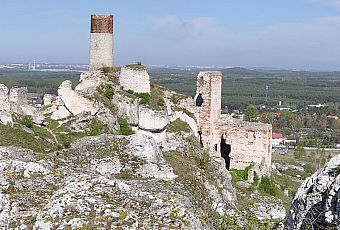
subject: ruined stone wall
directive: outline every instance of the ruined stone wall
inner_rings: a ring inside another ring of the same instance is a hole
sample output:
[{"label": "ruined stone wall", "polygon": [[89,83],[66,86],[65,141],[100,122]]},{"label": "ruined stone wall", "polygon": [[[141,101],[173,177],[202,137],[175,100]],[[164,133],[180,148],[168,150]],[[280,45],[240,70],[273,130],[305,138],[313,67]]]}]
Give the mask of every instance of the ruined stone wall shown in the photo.
[{"label": "ruined stone wall", "polygon": [[121,86],[122,86],[124,90],[132,90],[137,93],[150,93],[150,77],[146,69],[142,70],[137,69],[133,69],[129,67],[122,67],[121,72],[119,78],[119,82]]},{"label": "ruined stone wall", "polygon": [[90,70],[97,70],[103,67],[111,67],[113,64],[113,15],[91,15],[91,24],[90,47]]},{"label": "ruined stone wall", "polygon": [[263,124],[252,122],[245,122],[225,115],[221,116],[221,94],[222,72],[210,71],[208,72],[200,72],[197,77],[197,88],[195,100],[196,105],[199,111],[197,116],[198,126],[198,130],[201,136],[202,147],[209,148],[210,155],[215,157],[224,158],[228,169],[243,169],[254,162],[254,170],[261,176],[270,174],[271,170],[271,158],[272,148],[271,144],[272,126],[268,124]]},{"label": "ruined stone wall", "polygon": [[[199,108],[198,122],[199,126],[198,129],[200,133],[202,142],[204,147],[209,149],[211,153],[215,153],[217,157],[221,155],[216,154],[215,148],[219,143],[219,136],[218,127],[220,119],[221,111],[221,91],[222,77],[222,73],[218,71],[209,71],[207,72],[200,72],[197,77],[197,87],[195,101],[196,99],[196,104]],[[203,104],[198,106],[199,98],[203,99]]]},{"label": "ruined stone wall", "polygon": [[230,145],[231,152],[229,153],[230,159],[230,169],[243,169],[248,166],[254,162],[255,170],[259,176],[269,175],[271,171],[271,156],[272,150],[271,141],[272,129],[271,125],[239,121],[232,122],[228,121],[229,122],[222,122],[220,129],[220,133],[226,141],[226,144]]},{"label": "ruined stone wall", "polygon": [[22,106],[27,105],[28,105],[28,100],[27,91],[28,93],[27,87],[15,87],[10,90],[9,100],[11,108],[11,112],[14,113],[22,114],[23,113]]}]

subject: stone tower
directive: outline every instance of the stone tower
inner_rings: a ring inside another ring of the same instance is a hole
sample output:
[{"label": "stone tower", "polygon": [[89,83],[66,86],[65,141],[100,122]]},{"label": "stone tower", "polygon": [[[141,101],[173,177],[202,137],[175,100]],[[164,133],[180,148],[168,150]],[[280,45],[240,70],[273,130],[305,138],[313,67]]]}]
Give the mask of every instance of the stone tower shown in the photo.
[{"label": "stone tower", "polygon": [[91,24],[90,47],[90,70],[97,70],[103,67],[112,67],[113,63],[113,15],[91,15]]},{"label": "stone tower", "polygon": [[210,152],[220,158],[220,154],[216,150],[220,142],[219,131],[219,126],[221,114],[221,95],[222,73],[219,71],[208,71],[206,72],[200,72],[197,77],[197,83],[196,100],[196,104],[199,108],[199,119],[198,123],[199,125],[198,129],[203,147],[208,148]]}]

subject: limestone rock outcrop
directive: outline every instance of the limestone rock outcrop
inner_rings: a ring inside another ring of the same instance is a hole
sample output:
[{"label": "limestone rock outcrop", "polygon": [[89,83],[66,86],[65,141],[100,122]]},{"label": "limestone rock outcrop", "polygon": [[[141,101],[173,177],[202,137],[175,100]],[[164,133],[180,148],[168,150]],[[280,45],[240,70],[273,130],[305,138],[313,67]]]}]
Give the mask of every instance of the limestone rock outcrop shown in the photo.
[{"label": "limestone rock outcrop", "polygon": [[340,222],[340,155],[337,155],[330,160],[326,165],[304,181],[300,187],[292,203],[285,229],[289,230],[302,229],[334,229],[339,228]]},{"label": "limestone rock outcrop", "polygon": [[128,123],[133,126],[138,126],[139,120],[139,98],[135,98],[135,99],[128,98],[122,95],[116,94],[118,95],[114,95],[114,99],[113,100],[117,103],[118,111],[118,115],[127,119]]},{"label": "limestone rock outcrop", "polygon": [[79,83],[75,88],[75,91],[79,92],[86,95],[91,95],[96,91],[97,87],[103,84],[106,84],[107,82],[105,78],[105,75],[100,71],[84,71],[86,72],[82,72],[80,76]]},{"label": "limestone rock outcrop", "polygon": [[9,91],[8,87],[3,84],[0,84],[0,111],[10,112],[9,93]]},{"label": "limestone rock outcrop", "polygon": [[0,83],[0,119],[1,123],[6,124],[13,125],[12,113],[15,113],[21,115],[27,116],[31,116],[34,123],[38,124],[42,124],[43,120],[43,114],[36,108],[28,104],[27,89],[26,87],[15,87],[10,90],[4,85]]},{"label": "limestone rock outcrop", "polygon": [[157,132],[161,132],[165,129],[169,122],[169,118],[166,111],[158,111],[145,107],[139,107],[139,121],[138,125],[140,129],[147,131]]},{"label": "limestone rock outcrop", "polygon": [[[69,114],[76,115],[78,115],[84,112],[87,112],[93,115],[97,113],[99,109],[97,105],[92,101],[82,96],[72,89],[72,82],[68,80],[64,81],[58,88],[58,95],[62,101],[63,102],[63,106],[59,106],[57,110],[52,114],[52,118],[54,119],[64,117]],[[69,113],[66,112],[67,109]]]}]

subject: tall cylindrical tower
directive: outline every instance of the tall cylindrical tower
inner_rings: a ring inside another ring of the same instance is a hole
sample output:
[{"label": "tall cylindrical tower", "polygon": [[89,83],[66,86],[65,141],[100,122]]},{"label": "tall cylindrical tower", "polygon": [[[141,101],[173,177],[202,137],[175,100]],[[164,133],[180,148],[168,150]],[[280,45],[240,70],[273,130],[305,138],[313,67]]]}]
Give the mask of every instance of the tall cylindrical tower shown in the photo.
[{"label": "tall cylindrical tower", "polygon": [[90,70],[97,70],[103,67],[112,67],[113,63],[113,15],[91,15],[91,24],[90,47]]}]

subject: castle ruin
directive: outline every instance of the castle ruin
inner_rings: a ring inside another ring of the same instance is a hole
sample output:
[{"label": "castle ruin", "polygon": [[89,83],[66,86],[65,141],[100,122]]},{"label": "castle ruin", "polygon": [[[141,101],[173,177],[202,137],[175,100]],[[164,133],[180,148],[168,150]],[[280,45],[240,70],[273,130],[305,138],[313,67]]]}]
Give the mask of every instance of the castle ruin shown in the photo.
[{"label": "castle ruin", "polygon": [[201,144],[210,151],[211,156],[219,158],[224,158],[227,169],[243,169],[253,163],[254,169],[259,176],[269,175],[271,171],[271,161],[272,147],[271,142],[272,130],[272,126],[268,124],[264,124],[253,122],[246,122],[230,117],[229,115],[221,114],[221,97],[222,73],[218,71],[210,71],[206,72],[200,72],[197,77],[197,87],[195,101],[198,111],[198,130],[200,137]]},{"label": "castle ruin", "polygon": [[113,15],[91,15],[91,24],[90,45],[90,70],[97,70],[103,67],[113,67]]}]

